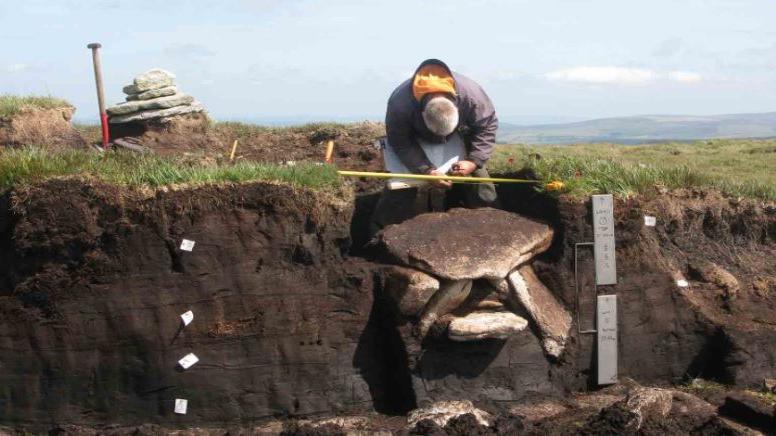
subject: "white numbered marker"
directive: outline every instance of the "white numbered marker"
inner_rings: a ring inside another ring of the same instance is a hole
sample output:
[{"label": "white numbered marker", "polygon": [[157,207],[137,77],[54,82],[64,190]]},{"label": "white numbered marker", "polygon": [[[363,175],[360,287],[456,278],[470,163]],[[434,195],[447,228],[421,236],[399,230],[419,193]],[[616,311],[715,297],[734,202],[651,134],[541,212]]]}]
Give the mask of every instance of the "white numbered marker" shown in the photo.
[{"label": "white numbered marker", "polygon": [[186,414],[187,412],[187,400],[185,399],[177,399],[176,397],[175,402],[175,410],[174,410],[176,414]]},{"label": "white numbered marker", "polygon": [[652,216],[645,215],[644,218],[644,225],[647,226],[654,227],[656,224],[656,217]]},{"label": "white numbered marker", "polygon": [[186,326],[192,322],[194,318],[194,313],[190,310],[180,315],[181,318],[183,322],[184,326]]},{"label": "white numbered marker", "polygon": [[195,354],[191,353],[189,353],[178,361],[179,365],[184,369],[188,369],[189,368],[198,362],[198,358]]},{"label": "white numbered marker", "polygon": [[181,243],[180,248],[182,251],[186,251],[191,252],[193,249],[195,245],[195,241],[186,239],[183,239]]}]

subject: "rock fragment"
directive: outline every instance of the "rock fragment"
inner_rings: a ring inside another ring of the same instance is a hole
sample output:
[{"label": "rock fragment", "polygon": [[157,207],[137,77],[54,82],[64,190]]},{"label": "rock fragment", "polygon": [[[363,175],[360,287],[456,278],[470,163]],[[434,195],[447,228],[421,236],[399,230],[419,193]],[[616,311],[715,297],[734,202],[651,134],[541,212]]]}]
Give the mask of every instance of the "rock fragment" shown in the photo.
[{"label": "rock fragment", "polygon": [[399,311],[403,316],[410,317],[418,316],[435,292],[439,290],[440,284],[436,278],[417,270],[396,266],[392,266],[387,269],[385,277],[385,288],[386,294],[391,300],[395,302]]},{"label": "rock fragment", "polygon": [[138,100],[128,101],[111,107],[107,109],[107,113],[112,116],[122,115],[155,109],[164,109],[179,106],[188,105],[194,102],[194,98],[188,95],[179,93],[179,94],[146,100]]},{"label": "rock fragment", "polygon": [[137,121],[143,121],[155,119],[162,119],[184,114],[198,112],[202,112],[206,109],[200,103],[195,101],[191,105],[183,106],[178,106],[165,109],[150,110],[124,115],[112,117],[109,119],[110,123],[123,123]]},{"label": "rock fragment", "polygon": [[528,322],[524,319],[510,312],[484,312],[474,312],[462,317],[457,317],[452,320],[448,327],[448,337],[452,340],[461,342],[488,339],[506,339],[514,334],[523,330],[527,327]]},{"label": "rock fragment", "polygon": [[422,420],[429,419],[441,427],[444,427],[450,419],[466,414],[472,414],[481,425],[489,426],[492,419],[491,415],[484,411],[475,407],[471,401],[465,400],[463,401],[442,401],[434,403],[429,406],[413,410],[408,415],[408,428],[414,428],[417,423]]},{"label": "rock fragment", "polygon": [[427,335],[429,330],[439,318],[448,314],[461,305],[466,300],[470,293],[472,288],[472,280],[461,280],[459,281],[444,281],[440,283],[440,288],[431,298],[426,305],[421,316],[418,325],[419,335],[422,339]]},{"label": "rock fragment", "polygon": [[173,85],[176,76],[172,73],[162,69],[155,68],[148,71],[135,77],[132,84],[124,87],[123,90],[125,94],[138,94],[147,91],[161,88]]},{"label": "rock fragment", "polygon": [[723,404],[719,409],[720,414],[724,415],[740,422],[746,423],[747,425],[767,432],[776,429],[776,406],[770,404],[765,400],[745,391],[736,391],[727,395]]},{"label": "rock fragment", "polygon": [[127,101],[148,100],[157,98],[162,97],[174,95],[178,92],[176,86],[172,85],[166,87],[150,90],[137,94],[132,94],[128,95],[126,99]]},{"label": "rock fragment", "polygon": [[548,355],[558,358],[563,352],[572,322],[571,315],[538,278],[530,265],[526,265],[514,271],[507,277],[512,289],[514,297],[527,311],[541,332],[543,348]]},{"label": "rock fragment", "polygon": [[378,236],[378,245],[390,259],[400,264],[422,270],[440,278],[457,281],[482,278],[491,279],[503,279],[511,270],[549,248],[554,233],[548,225],[505,211],[488,208],[476,209],[453,209],[445,213],[430,213],[420,215],[403,223],[386,227]]},{"label": "rock fragment", "polygon": [[645,420],[649,419],[660,420],[664,419],[669,413],[672,407],[673,397],[672,391],[664,389],[638,386],[630,391],[625,401],[625,407],[636,416],[634,420],[628,423],[626,427],[636,431],[640,429]]}]

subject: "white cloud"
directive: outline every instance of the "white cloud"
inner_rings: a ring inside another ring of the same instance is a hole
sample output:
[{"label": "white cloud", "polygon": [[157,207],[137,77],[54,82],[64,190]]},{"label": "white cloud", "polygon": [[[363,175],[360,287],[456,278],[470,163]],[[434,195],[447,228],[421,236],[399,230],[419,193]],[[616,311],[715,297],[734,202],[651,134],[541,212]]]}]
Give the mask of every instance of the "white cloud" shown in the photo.
[{"label": "white cloud", "polygon": [[3,68],[2,67],[2,71],[10,73],[15,73],[22,72],[26,71],[30,69],[30,65],[19,63],[15,63],[17,64],[12,64],[8,65]]},{"label": "white cloud", "polygon": [[657,74],[653,70],[607,66],[594,67],[588,66],[581,66],[551,72],[544,74],[545,78],[551,81],[593,84],[610,84],[630,86],[636,86],[648,84],[657,78]]},{"label": "white cloud", "polygon": [[700,74],[692,72],[684,71],[671,71],[668,75],[668,79],[676,82],[690,84],[697,83],[703,80],[703,78]]},{"label": "white cloud", "polygon": [[581,66],[554,71],[541,75],[546,79],[552,81],[585,84],[599,84],[627,86],[642,86],[664,81],[670,81],[682,84],[693,84],[701,82],[703,78],[700,74],[693,72],[676,70],[668,72],[663,72],[646,69],[642,69],[606,66],[597,67]]}]

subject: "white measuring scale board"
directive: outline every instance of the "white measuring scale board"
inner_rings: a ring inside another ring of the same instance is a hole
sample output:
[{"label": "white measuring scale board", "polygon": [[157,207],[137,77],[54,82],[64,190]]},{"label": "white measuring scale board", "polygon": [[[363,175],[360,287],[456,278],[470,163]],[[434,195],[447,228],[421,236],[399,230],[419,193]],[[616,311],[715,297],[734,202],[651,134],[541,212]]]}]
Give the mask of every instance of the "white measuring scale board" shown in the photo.
[{"label": "white measuring scale board", "polygon": [[[449,170],[452,165],[459,160],[464,159],[467,154],[465,143],[460,134],[456,132],[448,138],[447,142],[441,143],[431,143],[425,142],[419,139],[418,143],[432,164],[437,168],[441,170]],[[398,156],[394,151],[386,138],[383,142],[383,155],[385,170],[391,173],[412,173],[401,161]],[[428,183],[428,181],[398,178],[392,178],[387,181],[388,188],[393,189],[398,189],[422,185]]]},{"label": "white measuring scale board", "polygon": [[618,340],[617,317],[617,299],[616,295],[599,295],[597,299],[596,319],[597,331],[597,381],[599,385],[613,384],[618,382]]},{"label": "white measuring scale board", "polygon": [[614,221],[613,216],[613,199],[612,195],[592,195],[593,215],[594,239],[594,251],[596,271],[596,285],[613,285],[617,283],[615,252]]}]

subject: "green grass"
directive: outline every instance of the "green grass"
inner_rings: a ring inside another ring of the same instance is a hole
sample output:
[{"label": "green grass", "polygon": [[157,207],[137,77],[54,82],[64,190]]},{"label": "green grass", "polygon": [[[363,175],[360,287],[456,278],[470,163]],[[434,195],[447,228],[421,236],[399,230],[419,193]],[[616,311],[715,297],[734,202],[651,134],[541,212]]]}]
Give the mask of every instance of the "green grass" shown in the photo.
[{"label": "green grass", "polygon": [[0,96],[0,117],[5,117],[14,115],[27,109],[50,109],[68,107],[73,105],[62,99],[49,96],[37,96],[33,95],[23,96],[4,94]]},{"label": "green grass", "polygon": [[634,146],[611,144],[586,144],[563,146],[540,146],[498,145],[489,166],[492,173],[505,173],[526,167],[534,170],[540,178],[547,181],[560,180],[566,183],[566,193],[583,196],[599,193],[610,193],[622,196],[631,196],[635,194],[653,193],[660,186],[670,189],[689,187],[713,188],[730,195],[771,200],[776,200],[776,146],[776,140],[715,140],[690,143],[674,143]]},{"label": "green grass", "polygon": [[122,151],[110,151],[103,154],[87,150],[73,150],[55,153],[36,148],[10,149],[0,153],[0,192],[17,185],[26,184],[58,176],[87,176],[113,184],[137,187],[157,187],[175,184],[200,184],[230,182],[244,182],[260,180],[283,182],[294,186],[333,191],[342,185],[334,167],[309,163],[287,166],[249,162],[239,162],[233,165],[204,164],[197,160],[164,158],[155,155],[134,153]]}]

